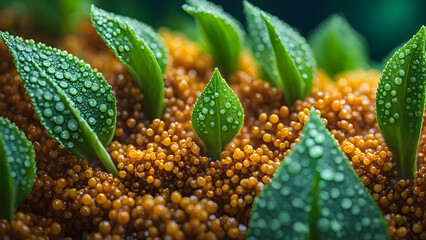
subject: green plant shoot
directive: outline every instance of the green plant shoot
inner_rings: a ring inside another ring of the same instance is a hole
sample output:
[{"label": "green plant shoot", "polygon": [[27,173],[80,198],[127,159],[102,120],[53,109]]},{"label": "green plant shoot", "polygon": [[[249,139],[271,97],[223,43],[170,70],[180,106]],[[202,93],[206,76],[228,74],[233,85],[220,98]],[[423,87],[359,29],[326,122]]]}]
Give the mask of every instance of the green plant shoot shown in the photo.
[{"label": "green plant shoot", "polygon": [[156,32],[149,26],[135,19],[114,14],[98,8],[92,5],[91,12],[91,16],[92,24],[98,33],[103,39],[109,48],[113,51],[116,56],[123,64],[132,76],[144,96],[143,107],[145,115],[151,120],[155,118],[162,118],[164,106],[163,100],[164,98],[164,83],[163,76],[167,63],[167,55],[166,48]]},{"label": "green plant shoot", "polygon": [[237,68],[239,58],[243,40],[245,35],[239,22],[226,12],[224,12],[222,8],[210,2],[203,0],[187,0],[185,5],[183,5],[183,9],[194,17],[198,22],[207,50],[212,54],[216,66],[226,75],[232,74]]},{"label": "green plant shoot", "polygon": [[298,99],[302,100],[309,96],[312,89],[316,63],[311,50],[305,39],[287,24],[276,17],[261,11],[259,8],[252,5],[244,0],[244,10],[248,25],[249,35],[252,42],[251,47],[253,53],[261,69],[263,77],[274,86],[283,90],[287,105],[291,106]]},{"label": "green plant shoot", "polygon": [[380,132],[392,152],[392,158],[396,163],[401,177],[405,179],[414,179],[413,173],[417,170],[417,153],[419,138],[421,133],[425,101],[426,72],[425,45],[425,27],[423,26],[416,35],[394,54],[387,64],[384,70],[377,89],[376,98],[376,116]]},{"label": "green plant shoot", "polygon": [[115,176],[119,176],[116,168],[104,146],[108,145],[114,136],[117,114],[115,97],[113,96],[112,89],[101,73],[93,70],[89,64],[68,53],[41,43],[36,43],[32,40],[23,40],[22,38],[13,36],[6,32],[0,32],[2,38],[14,59],[15,64],[27,93],[41,122],[51,136],[61,144],[70,152],[79,157],[84,158],[90,161],[101,160],[106,169]]},{"label": "green plant shoot", "polygon": [[11,221],[19,205],[26,199],[32,188],[34,183],[36,170],[35,154],[32,143],[28,141],[23,132],[18,129],[16,125],[12,123],[6,118],[0,117],[0,189],[2,196],[0,199],[0,218],[6,218]]},{"label": "green plant shoot", "polygon": [[318,64],[318,66],[325,70],[327,74],[331,77],[338,73],[355,69],[368,67],[368,54],[366,40],[354,29],[350,25],[344,17],[337,14],[333,14],[325,20],[314,30],[309,39],[309,43],[312,49]]},{"label": "green plant shoot", "polygon": [[252,210],[247,235],[247,240],[262,239],[268,240],[273,239],[390,239],[386,223],[381,212],[369,193],[356,175],[354,170],[348,164],[348,160],[341,151],[335,140],[325,127],[318,114],[311,108],[309,119],[304,128],[304,135],[299,143],[284,160],[278,169],[271,183],[266,185],[264,189],[255,200]]},{"label": "green plant shoot", "polygon": [[244,111],[236,95],[221,76],[217,68],[216,69],[211,79],[197,100],[191,116],[191,120],[193,128],[197,135],[204,144],[208,153],[213,160],[217,160],[221,159],[221,154],[223,147],[227,145],[239,132],[243,124],[244,118]]}]

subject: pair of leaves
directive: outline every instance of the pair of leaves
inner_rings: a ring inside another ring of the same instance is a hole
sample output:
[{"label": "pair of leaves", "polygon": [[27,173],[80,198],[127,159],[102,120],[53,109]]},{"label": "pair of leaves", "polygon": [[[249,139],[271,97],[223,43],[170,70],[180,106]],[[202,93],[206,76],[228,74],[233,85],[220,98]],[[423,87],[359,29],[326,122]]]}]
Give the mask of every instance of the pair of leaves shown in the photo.
[{"label": "pair of leaves", "polygon": [[244,117],[244,111],[236,95],[221,76],[217,68],[216,69],[211,79],[197,100],[191,116],[191,121],[193,128],[197,135],[206,147],[209,154],[213,160],[221,159],[222,148],[230,142],[238,133],[243,125]]},{"label": "pair of leaves", "polygon": [[244,37],[244,33],[243,29],[237,20],[227,13],[219,6],[204,0],[187,0],[185,5],[183,5],[183,9],[194,17],[197,21],[201,30],[204,41],[208,50],[212,55],[216,65],[222,70],[225,75],[228,75],[232,73],[236,70]]},{"label": "pair of leaves", "polygon": [[387,144],[393,153],[393,159],[396,163],[401,177],[412,179],[417,168],[417,152],[419,139],[422,127],[425,99],[426,75],[425,40],[426,31],[424,25],[415,36],[396,52],[387,64],[384,70],[377,89],[376,98],[376,115],[379,129]]},{"label": "pair of leaves", "polygon": [[149,26],[137,20],[105,11],[92,5],[91,12],[91,18],[92,24],[98,33],[109,47],[132,75],[144,96],[143,107],[145,115],[151,120],[155,118],[161,118],[162,116],[164,105],[163,101],[164,97],[164,82],[162,74],[164,73],[167,63],[167,57],[166,48],[156,32]]},{"label": "pair of leaves", "polygon": [[41,122],[51,136],[64,146],[70,152],[82,158],[92,161],[100,159],[108,171],[118,177],[118,171],[104,147],[109,144],[113,137],[115,131],[117,111],[115,98],[112,92],[112,88],[107,82],[102,74],[92,69],[90,65],[68,53],[41,43],[36,43],[32,40],[24,40],[19,37],[15,37],[6,32],[0,32],[1,37],[11,53],[27,93]]},{"label": "pair of leaves", "polygon": [[0,191],[3,195],[0,199],[0,218],[6,218],[10,221],[13,217],[18,207],[25,199],[31,191],[34,183],[36,169],[35,154],[32,143],[28,141],[23,132],[18,129],[16,125],[12,123],[7,119],[0,117]]},{"label": "pair of leaves", "polygon": [[318,26],[311,35],[309,39],[309,43],[313,51],[319,67],[325,70],[329,76],[333,77],[336,74],[341,72],[355,69],[368,67],[367,45],[365,39],[354,29],[350,25],[344,17],[340,15],[334,14],[329,17]]},{"label": "pair of leaves", "polygon": [[304,100],[310,93],[312,89],[316,63],[311,50],[305,39],[287,24],[278,18],[262,11],[248,2],[244,0],[244,10],[246,17],[248,26],[248,30],[251,41],[251,49],[262,70],[263,77],[275,87],[280,87],[283,91],[288,105],[292,105],[298,99]]},{"label": "pair of leaves", "polygon": [[246,239],[379,239],[389,239],[387,226],[383,216],[369,193],[362,184],[352,168],[348,165],[348,161],[314,109],[312,107],[308,122],[304,128],[304,134],[300,142],[285,159],[277,171],[271,183],[265,186],[265,188],[255,200],[251,213],[251,219]]}]

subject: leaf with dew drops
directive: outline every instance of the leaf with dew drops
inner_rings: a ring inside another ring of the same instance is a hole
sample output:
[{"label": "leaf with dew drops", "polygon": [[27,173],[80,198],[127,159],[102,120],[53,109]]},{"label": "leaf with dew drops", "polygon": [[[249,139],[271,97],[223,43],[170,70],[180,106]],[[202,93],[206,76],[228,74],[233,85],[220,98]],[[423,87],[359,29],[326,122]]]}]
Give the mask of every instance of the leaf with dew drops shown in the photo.
[{"label": "leaf with dew drops", "polygon": [[313,81],[316,63],[311,50],[305,39],[299,33],[292,29],[289,25],[278,18],[262,11],[262,10],[246,1],[243,1],[244,11],[246,16],[249,34],[251,42],[251,49],[260,67],[264,79],[269,82],[274,86],[282,89],[288,105],[292,105],[295,100],[300,99],[302,100],[309,95],[313,86]]},{"label": "leaf with dew drops", "polygon": [[149,26],[135,19],[105,11],[92,5],[91,12],[91,18],[92,24],[98,33],[103,39],[108,46],[131,74],[135,80],[136,84],[144,95],[143,108],[145,115],[151,120],[155,118],[161,118],[162,116],[164,105],[163,101],[164,97],[164,82],[162,74],[164,73],[167,63],[167,55],[166,48],[156,32]]},{"label": "leaf with dew drops", "polygon": [[356,30],[351,27],[346,18],[338,14],[333,14],[325,20],[314,30],[309,39],[309,43],[312,48],[314,54],[319,67],[323,68],[329,76],[333,77],[336,74],[341,72],[355,69],[368,67],[368,54],[366,41]]},{"label": "leaf with dew drops", "polygon": [[226,12],[224,12],[222,8],[210,2],[203,0],[187,0],[183,7],[183,9],[194,17],[197,21],[201,30],[207,49],[213,56],[216,65],[222,70],[225,75],[228,75],[232,73],[236,70],[243,40],[245,35],[239,22]]},{"label": "leaf with dew drops", "polygon": [[35,153],[32,143],[28,140],[23,132],[19,130],[17,126],[9,121],[9,120],[0,116],[0,191],[3,195],[0,199],[0,218],[6,218],[10,221],[13,217],[18,207],[25,199],[31,191],[34,183],[36,170]]},{"label": "leaf with dew drops", "polygon": [[312,107],[309,119],[304,128],[304,132],[300,142],[291,152],[277,170],[271,183],[267,184],[264,189],[254,201],[246,239],[353,239],[390,239],[386,223],[381,212],[371,196],[348,163],[348,160],[340,149],[335,140],[325,127],[319,116]]},{"label": "leaf with dew drops", "polygon": [[70,152],[80,157],[91,161],[100,160],[108,171],[118,177],[118,172],[116,168],[104,146],[108,145],[114,136],[117,115],[116,100],[112,92],[112,88],[107,82],[102,74],[92,69],[90,65],[65,51],[50,47],[42,43],[36,43],[32,40],[23,40],[22,38],[13,36],[6,32],[0,32],[2,38],[14,59],[15,64],[27,93],[41,122],[51,136],[61,144]]},{"label": "leaf with dew drops", "polygon": [[387,64],[384,70],[377,89],[376,98],[376,116],[380,132],[392,152],[392,158],[396,163],[401,177],[405,179],[414,179],[414,173],[417,169],[417,152],[419,139],[422,127],[425,99],[426,73],[425,42],[425,27],[423,26],[413,38],[406,43],[403,47],[396,52]]},{"label": "leaf with dew drops", "polygon": [[[314,61],[309,48],[304,39],[291,30],[286,28],[280,21],[275,21],[266,14],[262,12],[261,15],[266,25],[272,47],[274,54],[276,68],[278,73],[281,85],[288,105],[292,105],[298,99],[302,100],[309,96],[313,86],[313,79],[315,71],[314,65],[315,61]],[[292,35],[293,34],[293,40],[290,40]]]},{"label": "leaf with dew drops", "polygon": [[221,154],[223,147],[229,143],[239,132],[243,124],[244,118],[244,111],[236,95],[221,76],[217,68],[216,69],[211,79],[197,100],[191,115],[191,120],[193,128],[197,135],[204,144],[209,154],[213,160],[217,160],[221,158]]}]

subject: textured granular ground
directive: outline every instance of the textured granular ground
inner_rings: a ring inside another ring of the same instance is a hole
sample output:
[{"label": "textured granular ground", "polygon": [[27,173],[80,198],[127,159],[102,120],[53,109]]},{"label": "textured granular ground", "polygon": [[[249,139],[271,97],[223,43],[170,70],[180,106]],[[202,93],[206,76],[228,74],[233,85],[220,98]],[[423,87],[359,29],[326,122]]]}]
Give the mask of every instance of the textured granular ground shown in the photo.
[{"label": "textured granular ground", "polygon": [[210,56],[202,52],[199,45],[164,29],[161,34],[169,50],[169,63],[165,75],[165,110],[162,120],[156,119],[151,122],[145,119],[142,107],[143,97],[130,75],[97,35],[91,26],[87,25],[80,35],[66,37],[57,42],[56,46],[80,57],[102,72],[112,87],[117,100],[118,118],[114,140],[107,149],[118,168],[121,181],[104,171],[99,163],[89,163],[70,154],[51,138],[40,124],[5,46],[0,43],[0,115],[8,118],[19,126],[34,145],[38,170],[34,188],[11,222],[0,219],[0,238],[5,239],[207,239],[244,239],[254,198],[271,180],[275,171],[294,145],[298,143],[311,106],[315,107],[329,130],[336,139],[352,166],[383,212],[393,239],[426,239],[426,207],[425,127],[421,136],[418,155],[418,170],[414,181],[400,180],[389,150],[379,132],[375,116],[375,93],[380,73],[359,71],[341,74],[334,83],[320,71],[316,75],[314,90],[305,101],[296,101],[294,106],[286,106],[282,91],[259,78],[256,65],[249,53],[243,53],[238,69],[233,75],[224,77],[239,98],[245,110],[245,122],[240,133],[223,151],[221,160],[209,162],[205,150],[196,136],[189,121],[196,100],[212,75],[214,67]]}]

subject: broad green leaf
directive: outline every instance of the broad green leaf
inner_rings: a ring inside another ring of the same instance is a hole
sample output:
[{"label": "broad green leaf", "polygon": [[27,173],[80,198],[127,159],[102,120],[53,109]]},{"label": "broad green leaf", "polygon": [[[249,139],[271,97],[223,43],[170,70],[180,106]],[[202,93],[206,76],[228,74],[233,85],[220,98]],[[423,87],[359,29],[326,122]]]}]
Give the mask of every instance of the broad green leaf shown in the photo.
[{"label": "broad green leaf", "polygon": [[6,32],[0,32],[2,39],[10,51],[27,93],[41,122],[51,136],[64,146],[70,152],[89,161],[101,160],[108,171],[118,177],[118,172],[104,146],[108,145],[114,136],[117,112],[115,98],[112,93],[112,88],[107,82],[102,74],[92,69],[90,65],[65,51],[50,47],[43,44],[13,36]]},{"label": "broad green leaf", "polygon": [[355,69],[368,67],[368,48],[365,39],[354,29],[350,25],[344,17],[337,14],[333,14],[325,20],[314,30],[309,39],[309,43],[311,46],[319,67],[323,68],[329,76],[333,77],[336,74],[341,72]]},{"label": "broad green leaf", "polygon": [[382,135],[393,154],[392,157],[396,163],[401,177],[407,179],[414,179],[413,173],[417,170],[417,152],[419,139],[422,127],[425,99],[426,74],[425,70],[426,66],[425,51],[425,27],[423,26],[415,36],[411,40],[395,53],[386,66],[377,88],[376,99],[376,116],[379,128]]},{"label": "broad green leaf", "polygon": [[280,87],[282,88],[288,105],[292,105],[298,99],[302,100],[309,96],[313,86],[313,80],[315,72],[315,62],[311,54],[309,47],[301,36],[297,34],[290,28],[288,28],[279,21],[279,19],[275,21],[265,13],[260,13],[266,25],[270,41],[274,54],[275,64],[280,81]]},{"label": "broad green leaf", "polygon": [[25,199],[31,191],[34,183],[36,169],[35,154],[33,147],[30,141],[28,141],[24,133],[18,129],[16,125],[4,118],[0,116],[0,191],[3,195],[0,199],[0,218],[6,218],[10,221],[13,217],[18,207]]},{"label": "broad green leaf", "polygon": [[183,7],[183,9],[194,17],[197,21],[201,30],[207,49],[212,55],[217,66],[227,75],[231,74],[236,70],[243,40],[244,38],[244,33],[243,29],[237,20],[227,13],[219,6],[204,0],[187,0]]},{"label": "broad green leaf", "polygon": [[96,30],[116,56],[123,64],[133,77],[144,96],[143,107],[145,115],[151,120],[155,118],[161,118],[162,116],[164,105],[163,101],[164,97],[164,82],[162,74],[164,73],[167,63],[167,55],[165,46],[155,31],[147,25],[137,20],[105,11],[92,5],[91,12],[91,18],[92,24]]},{"label": "broad green leaf", "polygon": [[271,183],[266,185],[264,189],[256,199],[253,206],[247,235],[247,239],[378,239],[390,239],[386,223],[381,212],[369,193],[357,176],[352,168],[348,165],[348,161],[314,109],[312,107],[308,122],[304,128],[304,133],[299,144],[290,153],[278,169]]},{"label": "broad green leaf", "polygon": [[260,67],[264,79],[269,82],[274,86],[282,89],[288,105],[292,105],[295,100],[300,99],[302,100],[310,94],[313,84],[316,63],[311,50],[305,39],[287,24],[278,18],[262,11],[245,0],[243,3],[248,27],[248,31],[251,42],[251,49]]},{"label": "broad green leaf", "polygon": [[239,132],[243,124],[244,118],[244,111],[236,95],[221,76],[217,68],[216,69],[211,79],[197,100],[191,116],[191,120],[193,128],[197,135],[204,144],[210,156],[215,160],[220,159],[222,148],[230,142]]}]

